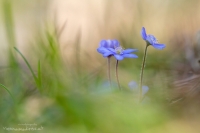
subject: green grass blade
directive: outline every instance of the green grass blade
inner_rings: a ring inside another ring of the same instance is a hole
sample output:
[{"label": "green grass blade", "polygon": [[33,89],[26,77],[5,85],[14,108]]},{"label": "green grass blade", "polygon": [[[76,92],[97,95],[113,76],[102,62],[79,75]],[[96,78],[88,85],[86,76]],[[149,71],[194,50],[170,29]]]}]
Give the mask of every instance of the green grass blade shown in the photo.
[{"label": "green grass blade", "polygon": [[32,69],[30,65],[26,59],[20,51],[15,47],[14,48],[21,56],[25,62],[32,74],[32,76],[33,76],[36,83],[37,85],[38,81],[38,80]]},{"label": "green grass blade", "polygon": [[12,1],[10,0],[3,0],[2,8],[4,17],[4,21],[6,32],[8,42],[10,46],[10,47],[14,47],[16,44],[14,43],[16,43],[14,31],[14,25],[13,14]]},{"label": "green grass blade", "polygon": [[41,87],[41,73],[40,60],[38,62],[38,86]]},{"label": "green grass blade", "polygon": [[7,88],[8,87],[6,87],[2,84],[0,83],[1,88],[2,87],[9,93],[13,100],[14,102],[14,98],[11,93]]},{"label": "green grass blade", "polygon": [[13,11],[13,4],[12,0],[3,0],[1,6],[3,7],[1,8],[3,15],[3,19],[1,20],[4,20],[4,26],[3,26],[5,29],[5,33],[9,49],[8,47],[8,61],[10,66],[15,66],[17,69],[16,61],[15,57],[16,57],[14,53],[13,53],[11,49],[16,46],[15,28],[14,22]]}]

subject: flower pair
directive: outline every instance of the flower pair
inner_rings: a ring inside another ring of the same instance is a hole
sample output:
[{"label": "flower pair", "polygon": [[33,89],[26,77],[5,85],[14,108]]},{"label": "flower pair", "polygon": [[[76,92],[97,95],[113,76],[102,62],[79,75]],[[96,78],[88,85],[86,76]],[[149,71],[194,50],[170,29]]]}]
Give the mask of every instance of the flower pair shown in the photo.
[{"label": "flower pair", "polygon": [[[132,54],[132,52],[136,52],[138,50],[134,49],[124,49],[122,48],[117,40],[102,40],[100,43],[100,45],[98,49],[96,50],[104,56],[102,57],[106,57],[113,56],[118,60],[123,60],[125,58],[138,58],[138,56],[134,54]],[[142,39],[146,41],[148,46],[151,45],[155,48],[160,50],[165,48],[166,46],[163,44],[158,43],[157,39],[152,35],[150,34],[146,34],[146,31],[144,27],[142,27],[141,33]]]},{"label": "flower pair", "polygon": [[[110,82],[110,57],[113,56],[115,57],[117,61],[116,64],[116,76],[119,88],[120,88],[118,77],[118,73],[117,71],[118,65],[118,61],[122,60],[125,58],[138,58],[138,56],[134,54],[132,54],[132,52],[136,52],[138,50],[134,49],[124,49],[122,48],[117,40],[102,40],[98,49],[96,50],[104,56],[102,57],[108,57],[108,75]],[[165,48],[165,45],[163,44],[158,43],[157,39],[152,35],[151,34],[147,34],[145,29],[146,28],[142,27],[141,33],[142,39],[146,41],[146,46],[143,59],[141,71],[140,77],[139,92],[139,98],[141,102],[143,96],[142,95],[143,90],[142,89],[143,73],[145,65],[146,57],[147,53],[147,49],[150,45],[154,47],[155,48],[160,50]]]}]

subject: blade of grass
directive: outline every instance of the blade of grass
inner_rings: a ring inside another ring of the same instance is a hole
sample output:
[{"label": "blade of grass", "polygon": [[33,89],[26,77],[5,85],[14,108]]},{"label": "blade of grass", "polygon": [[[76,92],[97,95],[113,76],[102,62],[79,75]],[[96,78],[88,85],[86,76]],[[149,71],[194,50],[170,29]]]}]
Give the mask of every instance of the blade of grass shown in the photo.
[{"label": "blade of grass", "polygon": [[79,29],[76,37],[75,48],[75,56],[76,62],[77,70],[78,78],[79,76],[81,80],[81,68],[82,70],[80,58],[81,54],[81,48],[80,44],[81,40],[81,29]]},{"label": "blade of grass", "polygon": [[41,73],[40,60],[38,62],[38,81],[37,79],[39,87],[41,87]]},{"label": "blade of grass", "polygon": [[0,86],[4,88],[10,95],[14,102],[14,98],[11,93],[7,88],[7,87],[4,86],[4,85],[0,83]]},{"label": "blade of grass", "polygon": [[32,74],[32,76],[33,76],[36,83],[37,84],[38,84],[38,80],[32,69],[30,65],[22,53],[15,47],[14,48],[21,56],[25,62]]},{"label": "blade of grass", "polygon": [[6,30],[7,38],[8,42],[10,46],[10,47],[14,47],[16,42],[15,39],[14,24],[13,19],[12,2],[9,0],[3,0],[2,8],[4,17],[4,22]]},{"label": "blade of grass", "polygon": [[55,34],[58,41],[59,41],[61,35],[66,26],[67,22],[66,20],[63,25],[60,27],[57,26],[57,19],[58,21],[57,16],[57,12],[55,12],[54,19],[54,25],[55,29],[53,30],[55,30]]},{"label": "blade of grass", "polygon": [[4,26],[6,34],[6,37],[9,49],[8,47],[8,56],[9,66],[14,67],[16,72],[16,68],[17,70],[18,68],[15,57],[15,53],[13,53],[11,49],[16,46],[15,31],[14,21],[13,12],[13,6],[12,6],[13,4],[11,0],[3,0],[2,3],[2,7],[1,9],[3,13]]}]

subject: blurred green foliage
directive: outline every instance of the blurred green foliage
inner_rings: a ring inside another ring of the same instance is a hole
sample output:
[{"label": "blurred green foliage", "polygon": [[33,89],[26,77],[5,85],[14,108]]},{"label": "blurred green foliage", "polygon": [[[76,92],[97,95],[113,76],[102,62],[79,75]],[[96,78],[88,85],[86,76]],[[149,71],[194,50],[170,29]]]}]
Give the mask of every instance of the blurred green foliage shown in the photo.
[{"label": "blurred green foliage", "polygon": [[[143,102],[139,104],[137,94],[133,93],[127,85],[132,80],[138,81],[139,77],[143,51],[136,52],[140,59],[128,59],[119,63],[119,78],[123,91],[119,91],[115,85],[116,81],[114,74],[114,69],[111,70],[112,74],[113,86],[112,90],[106,83],[106,61],[96,69],[92,68],[87,68],[93,55],[89,55],[94,52],[88,51],[85,55],[80,46],[81,30],[77,35],[71,49],[67,49],[66,51],[74,50],[72,57],[69,59],[64,58],[60,44],[59,37],[62,31],[66,27],[62,25],[60,29],[44,21],[45,29],[38,25],[35,30],[35,37],[28,50],[28,56],[26,57],[22,50],[18,47],[16,40],[15,29],[12,6],[16,3],[11,0],[1,0],[4,28],[8,45],[8,49],[6,57],[8,61],[7,67],[1,70],[0,83],[0,123],[1,127],[0,131],[5,132],[17,132],[15,131],[7,131],[2,127],[23,128],[27,126],[18,125],[26,123],[31,124],[36,123],[38,127],[42,126],[43,130],[33,132],[64,133],[86,133],[90,132],[95,133],[160,133],[169,133],[163,129],[174,117],[168,104],[166,92],[170,78],[168,78],[168,71],[171,67],[171,62],[169,58],[171,51],[157,51],[148,53],[146,66],[144,74],[144,84],[149,86],[150,90],[147,95],[147,99]],[[132,41],[132,35],[118,35],[119,40],[125,48],[132,47],[136,48],[136,44],[141,41],[136,40]],[[110,67],[114,67],[114,58]],[[172,132],[177,133],[177,130],[172,130]],[[82,61],[83,58],[88,60]]]}]

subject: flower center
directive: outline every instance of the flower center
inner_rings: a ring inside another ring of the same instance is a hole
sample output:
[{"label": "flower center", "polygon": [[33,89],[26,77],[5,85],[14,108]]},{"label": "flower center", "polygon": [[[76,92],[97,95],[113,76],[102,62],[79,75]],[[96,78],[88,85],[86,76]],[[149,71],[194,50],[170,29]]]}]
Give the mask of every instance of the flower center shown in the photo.
[{"label": "flower center", "polygon": [[155,43],[158,43],[158,41],[153,35],[149,35],[150,40]]},{"label": "flower center", "polygon": [[115,51],[117,54],[122,54],[123,52],[123,48],[121,47],[117,47],[116,46]]}]

